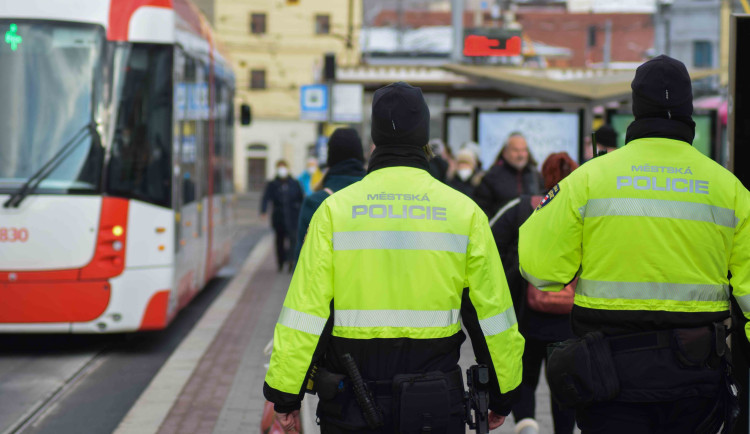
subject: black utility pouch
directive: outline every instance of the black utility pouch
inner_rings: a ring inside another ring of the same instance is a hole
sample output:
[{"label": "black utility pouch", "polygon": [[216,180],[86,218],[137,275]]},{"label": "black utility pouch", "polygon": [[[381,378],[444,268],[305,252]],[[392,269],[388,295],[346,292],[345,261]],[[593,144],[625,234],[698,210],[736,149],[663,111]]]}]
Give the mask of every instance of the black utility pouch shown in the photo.
[{"label": "black utility pouch", "polygon": [[672,330],[672,343],[673,352],[678,361],[683,368],[695,368],[700,369],[708,367],[710,360],[713,365],[717,365],[719,356],[714,349],[714,334],[712,330],[707,327],[700,328],[678,329]]},{"label": "black utility pouch", "polygon": [[393,406],[395,426],[400,434],[420,434],[426,432],[437,434],[445,433],[451,416],[451,406],[449,382],[446,374],[437,371],[424,374],[418,374],[396,375],[393,380]]},{"label": "black utility pouch", "polygon": [[[324,392],[325,398],[321,394],[321,388],[318,386],[318,395],[320,399],[318,403],[316,414],[320,421],[323,421],[340,429],[355,432],[359,432],[369,429],[361,410],[353,394],[351,384],[348,378],[344,377],[341,389],[336,386],[336,392],[331,396]],[[337,376],[341,374],[331,374]]]},{"label": "black utility pouch", "polygon": [[555,344],[549,348],[546,375],[553,397],[561,406],[570,408],[586,405],[593,402],[600,402],[612,400],[619,394],[620,388],[616,368],[609,345],[601,332],[594,332],[586,335],[582,338],[572,339],[561,343]]},{"label": "black utility pouch", "polygon": [[344,381],[346,376],[342,374],[333,373],[324,368],[320,367],[315,376],[315,386],[317,394],[321,400],[330,400],[334,399],[336,395],[344,390]]}]

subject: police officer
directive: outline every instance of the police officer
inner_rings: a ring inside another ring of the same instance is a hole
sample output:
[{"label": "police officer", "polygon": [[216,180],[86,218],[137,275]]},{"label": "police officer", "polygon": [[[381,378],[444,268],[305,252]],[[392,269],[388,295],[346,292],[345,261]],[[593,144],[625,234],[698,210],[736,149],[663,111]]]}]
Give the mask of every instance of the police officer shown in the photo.
[{"label": "police officer", "polygon": [[[552,352],[548,365],[548,377],[554,396],[579,406],[577,417],[582,433],[667,433],[716,432],[723,419],[724,404],[733,401],[723,385],[727,368],[724,321],[729,315],[729,283],[747,316],[750,311],[750,194],[735,176],[691,146],[695,133],[690,76],[682,62],[660,55],[638,67],[632,85],[634,122],[628,127],[625,147],[586,163],[551,190],[520,232],[519,249],[521,273],[537,287],[555,292],[579,275],[572,317],[574,332],[585,339],[569,342]],[[596,356],[586,374],[581,372],[582,363],[573,360],[583,347]]]},{"label": "police officer", "polygon": [[[458,363],[460,346],[465,339],[459,321],[460,317],[469,332],[478,362],[490,366],[489,427],[500,427],[511,408],[513,393],[521,381],[521,359],[524,342],[518,328],[502,265],[484,213],[467,197],[433,178],[428,171],[429,111],[420,89],[400,81],[375,91],[372,108],[372,139],[376,146],[364,179],[329,196],[314,214],[274,334],[274,346],[263,395],[273,403],[277,416],[287,430],[297,426],[302,391],[313,361],[318,363],[314,382],[321,400],[317,410],[322,432],[405,432],[464,433],[463,380]],[[345,362],[351,356],[384,422],[379,427],[368,424],[363,407],[357,400],[351,372]]]}]

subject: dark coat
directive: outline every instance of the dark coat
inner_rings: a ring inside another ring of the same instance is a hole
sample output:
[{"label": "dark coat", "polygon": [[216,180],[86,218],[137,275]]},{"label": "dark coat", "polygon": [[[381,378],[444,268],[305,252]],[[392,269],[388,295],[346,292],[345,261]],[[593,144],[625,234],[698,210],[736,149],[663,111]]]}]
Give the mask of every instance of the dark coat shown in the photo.
[{"label": "dark coat", "polygon": [[464,181],[455,173],[453,175],[447,182],[447,185],[463,193],[470,198],[474,199],[475,192],[477,187],[481,181],[483,176],[483,172],[479,171],[475,171],[473,175]]},{"label": "dark coat", "polygon": [[444,183],[446,182],[447,178],[447,174],[449,167],[449,163],[444,159],[440,156],[436,155],[431,159],[429,161],[429,173],[436,179]]},{"label": "dark coat", "polygon": [[508,164],[502,158],[486,172],[481,182],[475,191],[474,200],[486,214],[491,219],[497,211],[509,201],[524,194],[535,195],[544,193],[544,182],[541,175],[531,162],[521,171]]},{"label": "dark coat", "polygon": [[522,224],[533,212],[529,195],[522,195],[519,199],[517,204],[507,209],[491,227],[493,235],[499,251],[511,294],[519,325],[519,330],[525,337],[548,342],[559,342],[574,337],[571,326],[570,314],[561,315],[538,312],[526,307],[526,294],[528,283],[521,275],[519,269],[518,245],[519,229]]},{"label": "dark coat", "polygon": [[[366,174],[362,162],[356,159],[346,159],[329,168],[324,180],[324,187],[334,192],[344,188],[362,179]],[[328,192],[322,190],[313,193],[304,199],[299,217],[294,263],[298,260],[308,227],[315,212],[325,199],[329,196]]]},{"label": "dark coat", "polygon": [[272,203],[272,213],[271,224],[275,230],[282,230],[291,233],[296,230],[301,206],[304,196],[303,189],[300,183],[296,179],[289,177],[282,179],[278,176],[267,184],[262,200],[261,207],[261,213],[266,213],[269,202]]}]

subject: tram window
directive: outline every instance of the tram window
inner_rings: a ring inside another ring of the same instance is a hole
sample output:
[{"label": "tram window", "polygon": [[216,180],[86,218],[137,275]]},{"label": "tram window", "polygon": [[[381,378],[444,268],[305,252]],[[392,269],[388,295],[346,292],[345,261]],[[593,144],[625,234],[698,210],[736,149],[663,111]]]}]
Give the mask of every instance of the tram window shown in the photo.
[{"label": "tram window", "polygon": [[116,88],[120,92],[116,127],[107,174],[107,189],[110,194],[128,197],[163,206],[171,207],[171,172],[172,72],[172,51],[170,47],[156,45],[137,44],[120,47],[118,55],[122,57],[122,81]]}]

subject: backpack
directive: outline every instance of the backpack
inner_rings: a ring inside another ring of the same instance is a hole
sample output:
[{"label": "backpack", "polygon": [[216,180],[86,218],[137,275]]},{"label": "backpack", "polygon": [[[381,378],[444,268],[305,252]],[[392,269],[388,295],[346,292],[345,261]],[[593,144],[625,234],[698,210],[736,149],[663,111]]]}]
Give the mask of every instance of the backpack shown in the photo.
[{"label": "backpack", "polygon": [[[529,308],[538,312],[561,315],[570,313],[572,309],[574,301],[575,290],[578,278],[576,277],[573,281],[564,287],[561,291],[557,292],[543,291],[528,283],[526,294],[526,303]],[[530,199],[531,210],[536,209],[544,196],[531,196]],[[526,215],[524,211],[519,210],[519,220],[518,227],[522,224],[530,214]],[[526,202],[522,200],[519,206],[521,206]]]}]

